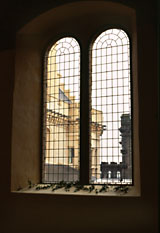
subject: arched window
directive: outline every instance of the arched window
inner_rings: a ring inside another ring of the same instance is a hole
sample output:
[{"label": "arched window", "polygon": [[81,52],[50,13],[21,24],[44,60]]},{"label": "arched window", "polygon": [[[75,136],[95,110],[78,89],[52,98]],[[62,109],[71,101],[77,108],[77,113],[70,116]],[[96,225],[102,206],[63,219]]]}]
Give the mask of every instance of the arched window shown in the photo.
[{"label": "arched window", "polygon": [[50,151],[51,145],[49,144],[53,142],[52,141],[50,137],[51,134],[49,128],[47,128],[46,131],[46,146],[45,151],[46,149],[45,158],[45,162],[46,164],[50,162],[51,161],[49,161],[51,156],[50,155]]},{"label": "arched window", "polygon": [[[130,45],[128,36],[122,29],[109,29],[100,34],[94,42],[91,50],[92,54],[92,69],[91,74],[92,78],[91,93],[91,142],[96,138],[96,147],[98,152],[95,156],[97,170],[97,174],[92,172],[91,181],[96,179],[96,182],[104,182],[103,179],[100,179],[101,175],[100,166],[102,162],[108,164],[108,166],[121,166],[124,174],[123,178],[125,183],[132,182],[132,158],[131,127],[131,117],[132,119],[131,111],[130,66]],[[116,178],[114,182],[116,183]]]},{"label": "arched window", "polygon": [[111,171],[108,171],[108,178],[111,179]]},{"label": "arched window", "polygon": [[117,179],[119,179],[120,181],[121,175],[120,171],[117,171]]},{"label": "arched window", "polygon": [[[85,92],[85,86],[81,85],[83,95],[90,104],[88,113],[89,127],[88,135],[90,155],[84,149],[85,140],[80,138],[84,123],[80,117],[80,107],[82,95],[80,97],[80,77],[84,78],[80,73],[80,48],[78,43],[73,37],[66,37],[59,40],[52,46],[46,54],[45,60],[44,95],[44,105],[43,158],[46,154],[47,137],[45,128],[47,127],[50,131],[50,137],[52,139],[47,150],[50,152],[47,164],[43,159],[43,182],[78,181],[82,182],[80,172],[89,177],[88,183],[115,183],[120,181],[116,178],[111,180],[102,179],[108,175],[101,173],[106,170],[117,171],[119,167],[123,174],[122,179],[123,183],[132,183],[132,142],[131,121],[132,117],[131,112],[130,67],[130,45],[128,36],[122,29],[109,29],[100,34],[96,39],[88,51],[91,56],[90,64],[86,64],[85,58],[81,61],[82,66],[91,67],[91,71],[87,78],[92,83],[89,87],[89,93]],[[84,165],[85,157],[88,157],[89,165],[87,169]],[[107,169],[102,170],[102,163],[106,165]],[[85,111],[81,106],[81,114]]]},{"label": "arched window", "polygon": [[[80,101],[80,48],[78,43],[73,37],[66,37],[57,41],[49,50],[46,54],[45,60],[46,68],[45,66],[44,89],[44,100],[43,104],[44,108],[43,149],[43,159],[48,150],[51,152],[47,161],[43,160],[43,182],[58,182],[62,180],[65,181],[75,181],[79,179],[79,135]],[[45,127],[50,129],[50,137],[53,141],[49,143],[50,147],[46,149],[46,145],[48,145]],[[73,150],[74,152],[74,160],[73,157]],[[72,149],[72,155],[71,152],[71,147]]]}]

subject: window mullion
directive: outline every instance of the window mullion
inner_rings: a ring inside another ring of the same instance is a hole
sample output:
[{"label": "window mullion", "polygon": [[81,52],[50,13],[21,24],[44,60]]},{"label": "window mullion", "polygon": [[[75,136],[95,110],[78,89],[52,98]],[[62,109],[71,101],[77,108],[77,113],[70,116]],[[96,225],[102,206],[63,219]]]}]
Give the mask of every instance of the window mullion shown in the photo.
[{"label": "window mullion", "polygon": [[81,56],[81,80],[80,93],[81,97],[80,112],[80,180],[82,184],[89,184],[89,163],[90,143],[90,136],[89,131],[90,133],[89,116],[90,103],[89,92],[90,94],[89,87],[90,89],[89,80],[89,56],[87,46],[86,47],[84,46],[81,51],[82,51]]}]

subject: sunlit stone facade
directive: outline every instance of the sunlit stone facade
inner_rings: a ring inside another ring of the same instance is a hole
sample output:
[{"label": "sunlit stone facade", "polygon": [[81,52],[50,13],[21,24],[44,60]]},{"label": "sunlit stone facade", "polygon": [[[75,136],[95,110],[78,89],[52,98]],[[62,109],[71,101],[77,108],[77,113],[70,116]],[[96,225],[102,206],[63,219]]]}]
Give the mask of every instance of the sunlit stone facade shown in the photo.
[{"label": "sunlit stone facade", "polygon": [[[79,170],[80,150],[79,140],[80,124],[80,103],[75,100],[75,96],[71,96],[70,90],[66,90],[64,85],[61,81],[61,75],[55,73],[56,77],[49,79],[49,84],[46,93],[45,119],[44,147],[45,149],[44,158],[44,162],[47,166],[54,165],[66,166],[68,166],[78,171]],[[91,126],[91,148],[90,165],[91,179],[100,179],[100,138],[103,133],[103,127],[102,123],[103,121],[103,117],[102,112],[94,109],[92,109],[91,115],[92,117]]]}]

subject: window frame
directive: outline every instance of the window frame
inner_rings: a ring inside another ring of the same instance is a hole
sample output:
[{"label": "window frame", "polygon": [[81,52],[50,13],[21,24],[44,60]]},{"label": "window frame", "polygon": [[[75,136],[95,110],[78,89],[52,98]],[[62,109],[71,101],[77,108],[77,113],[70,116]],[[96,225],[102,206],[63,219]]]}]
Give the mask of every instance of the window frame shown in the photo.
[{"label": "window frame", "polygon": [[[91,170],[90,165],[90,160],[92,148],[91,147],[91,133],[90,135],[91,129],[90,121],[91,115],[91,87],[92,71],[91,73],[92,67],[92,48],[95,41],[101,33],[107,30],[112,29],[116,29],[123,30],[126,34],[128,36],[130,52],[130,86],[131,108],[131,114],[132,118],[131,123],[131,138],[132,146],[131,144],[132,153],[131,158],[132,156],[132,184],[128,184],[134,187],[134,157],[133,159],[134,153],[134,141],[133,143],[134,138],[133,133],[134,135],[133,118],[133,93],[132,70],[132,41],[130,36],[127,30],[121,26],[117,25],[108,24],[100,28],[98,28],[90,37],[88,41],[86,40],[84,45],[83,43],[77,34],[71,33],[67,33],[61,34],[56,37],[52,38],[44,50],[43,67],[42,90],[42,103],[44,100],[44,95],[43,78],[45,77],[47,64],[46,63],[45,57],[47,57],[50,50],[53,45],[58,41],[66,37],[70,37],[74,38],[77,42],[79,46],[80,52],[80,131],[79,135],[80,147],[80,153],[79,182],[83,185],[90,185],[90,174]],[[40,169],[41,175],[41,181],[42,183],[43,171],[42,167],[43,161],[43,136],[41,138],[41,165]],[[43,135],[43,120],[45,118],[44,113],[44,108],[43,104],[42,105],[42,124],[41,135]],[[127,183],[122,185],[128,185]],[[89,156],[84,156],[87,154]],[[112,185],[117,185],[116,183]],[[111,185],[113,184],[108,184]]]}]

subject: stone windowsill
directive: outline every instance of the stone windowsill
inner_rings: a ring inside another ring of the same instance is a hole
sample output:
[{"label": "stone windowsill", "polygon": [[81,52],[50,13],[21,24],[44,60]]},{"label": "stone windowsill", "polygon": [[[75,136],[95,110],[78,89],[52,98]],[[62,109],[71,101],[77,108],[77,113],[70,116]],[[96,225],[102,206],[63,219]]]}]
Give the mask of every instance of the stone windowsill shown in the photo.
[{"label": "stone windowsill", "polygon": [[[44,189],[42,188],[46,185],[39,184],[38,187],[42,186],[41,187],[39,190],[36,189],[37,185],[30,188],[28,187],[21,189],[17,191],[13,191],[13,193],[17,193],[34,194],[41,194],[60,195],[68,195],[93,196],[106,196],[131,197],[139,197],[140,195],[140,191],[134,186],[126,186],[128,187],[128,191],[126,193],[123,191],[116,191],[113,189],[117,186],[109,186],[109,188],[104,192],[99,192],[102,186],[100,185],[94,185],[94,190],[90,192],[85,190],[80,190],[75,192],[75,187],[71,187],[67,192],[65,189],[66,188],[62,188],[52,191],[52,187],[51,187]],[[87,187],[89,186],[84,186]],[[96,191],[97,189],[97,193]]]}]

